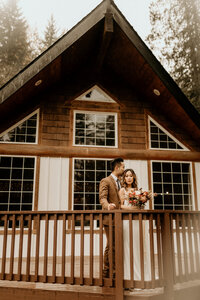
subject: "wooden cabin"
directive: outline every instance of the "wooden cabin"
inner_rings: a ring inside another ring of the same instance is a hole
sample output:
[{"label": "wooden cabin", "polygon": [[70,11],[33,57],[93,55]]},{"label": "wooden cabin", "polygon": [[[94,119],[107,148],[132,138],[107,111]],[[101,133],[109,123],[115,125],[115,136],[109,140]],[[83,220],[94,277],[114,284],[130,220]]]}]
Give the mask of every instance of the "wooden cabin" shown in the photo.
[{"label": "wooden cabin", "polygon": [[[84,299],[184,299],[184,296],[194,300],[198,299],[200,287],[200,142],[200,118],[199,114],[111,0],[104,0],[88,15],[54,44],[0,89],[0,280],[0,293],[2,299]],[[142,211],[132,213],[123,210],[110,212],[102,211],[99,203],[98,190],[100,180],[110,173],[109,161],[116,157],[124,157],[126,168],[133,168],[137,175],[139,187],[155,192],[159,195]],[[104,279],[102,275],[103,261],[103,251],[106,242],[103,227],[103,218],[109,213],[110,225],[115,221],[116,265],[116,277],[112,278],[112,269],[109,278]],[[123,221],[129,221],[130,239],[130,265],[134,265],[135,248],[139,247],[140,278],[136,278],[132,267],[128,278],[124,278],[123,261]],[[132,224],[135,220],[139,225],[138,241],[134,240]],[[132,287],[132,291],[123,289]],[[146,275],[150,270],[150,278]]]}]

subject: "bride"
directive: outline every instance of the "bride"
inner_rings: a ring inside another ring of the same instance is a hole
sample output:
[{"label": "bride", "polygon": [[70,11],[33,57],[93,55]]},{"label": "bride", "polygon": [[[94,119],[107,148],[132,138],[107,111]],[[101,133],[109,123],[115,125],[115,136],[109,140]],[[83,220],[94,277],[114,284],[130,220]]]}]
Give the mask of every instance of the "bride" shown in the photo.
[{"label": "bride", "polygon": [[[124,251],[124,280],[131,280],[131,267],[133,271],[133,280],[141,280],[140,254],[140,243],[139,224],[139,220],[132,220],[133,236],[133,266],[130,265],[130,243],[129,224],[129,220],[123,220],[123,237],[124,245],[123,243]],[[123,176],[123,182],[122,187],[119,192],[121,203],[121,209],[127,210],[134,211],[136,207],[129,204],[129,193],[134,189],[138,189],[137,180],[135,172],[131,169],[125,169]],[[146,239],[144,235],[147,232],[144,225],[143,229],[143,236],[144,246],[145,248]],[[145,274],[146,280],[149,280],[149,275]]]}]

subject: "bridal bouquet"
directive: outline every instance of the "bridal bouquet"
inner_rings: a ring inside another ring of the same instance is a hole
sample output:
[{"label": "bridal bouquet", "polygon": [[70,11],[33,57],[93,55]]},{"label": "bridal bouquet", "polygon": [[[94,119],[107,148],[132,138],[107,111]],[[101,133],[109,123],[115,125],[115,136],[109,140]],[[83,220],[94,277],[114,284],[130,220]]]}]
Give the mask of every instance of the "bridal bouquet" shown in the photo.
[{"label": "bridal bouquet", "polygon": [[152,199],[152,192],[150,191],[143,191],[141,187],[139,190],[135,189],[132,189],[129,193],[129,203],[131,206],[135,206],[139,208],[143,208],[148,200]]}]

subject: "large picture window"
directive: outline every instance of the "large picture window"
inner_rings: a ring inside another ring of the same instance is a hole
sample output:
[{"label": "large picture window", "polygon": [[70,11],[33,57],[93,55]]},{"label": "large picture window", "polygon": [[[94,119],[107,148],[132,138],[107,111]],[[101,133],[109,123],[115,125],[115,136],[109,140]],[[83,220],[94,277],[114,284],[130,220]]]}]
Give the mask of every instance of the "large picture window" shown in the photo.
[{"label": "large picture window", "polygon": [[117,114],[109,113],[84,112],[79,111],[75,111],[74,114],[74,145],[88,146],[103,147],[117,147]]},{"label": "large picture window", "polygon": [[0,159],[0,211],[13,211],[32,210],[33,199],[34,183],[35,158],[31,157],[15,157],[1,156]]},{"label": "large picture window", "polygon": [[191,167],[190,163],[172,162],[152,162],[153,192],[158,194],[157,197],[154,197],[154,209],[163,209],[184,210],[192,210],[192,195],[191,172]]},{"label": "large picture window", "polygon": [[99,202],[99,184],[101,179],[111,174],[110,161],[106,160],[88,159],[74,159],[74,173],[73,196],[73,210],[97,210],[102,208]]}]

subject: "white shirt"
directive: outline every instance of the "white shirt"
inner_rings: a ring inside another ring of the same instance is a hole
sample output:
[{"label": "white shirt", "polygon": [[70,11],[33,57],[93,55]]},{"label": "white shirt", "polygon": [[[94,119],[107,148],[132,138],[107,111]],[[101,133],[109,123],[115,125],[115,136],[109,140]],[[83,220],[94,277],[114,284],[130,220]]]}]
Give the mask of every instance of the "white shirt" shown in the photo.
[{"label": "white shirt", "polygon": [[[117,180],[120,180],[117,178],[119,177],[116,177],[112,172],[111,175],[115,181],[116,182],[117,190],[118,188]],[[118,181],[119,183],[120,189],[121,187],[120,181]]]}]

